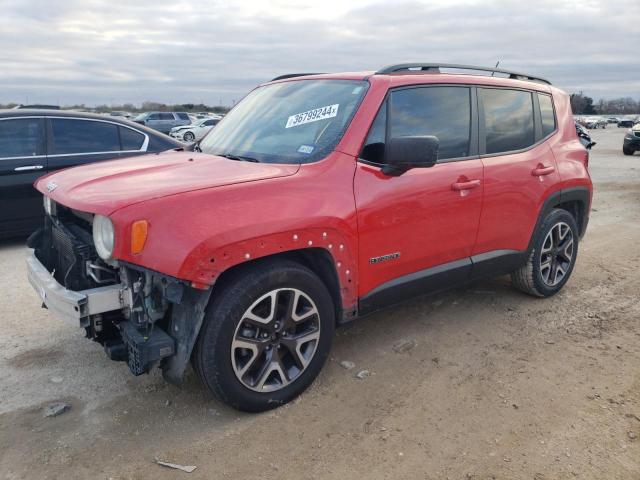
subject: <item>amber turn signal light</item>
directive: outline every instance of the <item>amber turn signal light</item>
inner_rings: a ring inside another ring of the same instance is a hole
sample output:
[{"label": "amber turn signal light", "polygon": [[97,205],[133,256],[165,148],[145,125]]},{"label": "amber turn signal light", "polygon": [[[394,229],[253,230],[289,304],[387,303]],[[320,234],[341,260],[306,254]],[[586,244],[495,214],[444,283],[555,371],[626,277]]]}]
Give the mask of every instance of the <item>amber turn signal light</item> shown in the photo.
[{"label": "amber turn signal light", "polygon": [[131,229],[131,254],[139,254],[143,249],[147,238],[148,230],[148,222],[145,220],[138,220],[133,223]]}]

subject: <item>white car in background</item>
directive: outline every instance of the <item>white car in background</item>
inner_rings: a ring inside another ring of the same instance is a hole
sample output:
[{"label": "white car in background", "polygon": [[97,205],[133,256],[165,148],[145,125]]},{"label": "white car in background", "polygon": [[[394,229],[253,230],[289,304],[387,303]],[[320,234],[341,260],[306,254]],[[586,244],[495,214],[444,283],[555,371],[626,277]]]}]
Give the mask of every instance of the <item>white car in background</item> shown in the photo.
[{"label": "white car in background", "polygon": [[174,138],[188,143],[197,141],[199,140],[220,121],[220,118],[206,118],[197,121],[190,125],[175,127],[171,129],[170,136]]}]

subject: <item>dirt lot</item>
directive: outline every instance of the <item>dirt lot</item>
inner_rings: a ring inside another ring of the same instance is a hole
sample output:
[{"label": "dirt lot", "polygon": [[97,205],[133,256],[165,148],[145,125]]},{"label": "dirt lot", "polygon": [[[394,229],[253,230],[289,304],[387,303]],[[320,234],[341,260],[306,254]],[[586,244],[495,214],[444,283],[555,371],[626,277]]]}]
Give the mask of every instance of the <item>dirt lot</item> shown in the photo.
[{"label": "dirt lot", "polygon": [[[151,479],[273,478],[570,479],[640,479],[640,246],[640,156],[622,157],[623,128],[592,132],[597,142],[591,162],[595,186],[594,210],[573,277],[561,294],[549,300],[534,299],[512,290],[507,277],[412,301],[339,330],[330,360],[315,385],[295,403],[262,415],[240,414],[207,397],[192,374],[181,389],[165,384],[158,374],[134,378],[125,365],[108,361],[100,348],[41,308],[25,278],[23,242],[0,243],[0,303],[4,317],[0,337],[0,478],[78,478]],[[43,418],[42,408],[57,399],[71,403],[71,410],[55,418]],[[152,463],[154,458],[199,467],[191,474],[167,469]],[[416,342],[414,347],[399,353],[392,347],[402,341]],[[373,374],[362,381],[353,377],[361,368]],[[345,359],[356,363],[356,369],[346,370],[338,364]]]}]

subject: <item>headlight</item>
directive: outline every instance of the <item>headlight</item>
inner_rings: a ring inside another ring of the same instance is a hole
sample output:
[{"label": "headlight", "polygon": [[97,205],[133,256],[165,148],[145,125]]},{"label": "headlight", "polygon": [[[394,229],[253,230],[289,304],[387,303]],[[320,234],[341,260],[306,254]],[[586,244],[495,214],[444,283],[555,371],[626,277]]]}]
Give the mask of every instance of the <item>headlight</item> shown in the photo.
[{"label": "headlight", "polygon": [[43,198],[44,209],[47,215],[52,216],[55,214],[55,202],[49,197],[45,195]]},{"label": "headlight", "polygon": [[114,246],[114,229],[113,224],[109,218],[101,215],[95,215],[93,221],[93,237],[96,250],[99,256],[104,260],[108,260],[112,257]]}]

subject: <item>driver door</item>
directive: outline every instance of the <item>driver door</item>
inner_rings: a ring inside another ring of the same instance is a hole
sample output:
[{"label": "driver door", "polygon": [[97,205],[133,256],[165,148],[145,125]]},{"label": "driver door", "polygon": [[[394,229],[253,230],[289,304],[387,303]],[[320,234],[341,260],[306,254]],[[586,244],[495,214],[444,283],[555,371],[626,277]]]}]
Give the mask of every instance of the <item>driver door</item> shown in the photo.
[{"label": "driver door", "polygon": [[[362,309],[375,308],[426,292],[443,284],[467,279],[471,269],[470,258],[478,231],[483,191],[483,165],[477,154],[476,94],[470,87],[450,86],[420,86],[391,91],[373,123],[356,168],[354,187],[359,233],[359,295]],[[398,176],[386,176],[381,169],[384,164],[384,145],[388,138],[414,135],[435,135],[440,143],[437,165],[429,168],[414,168]]]}]

